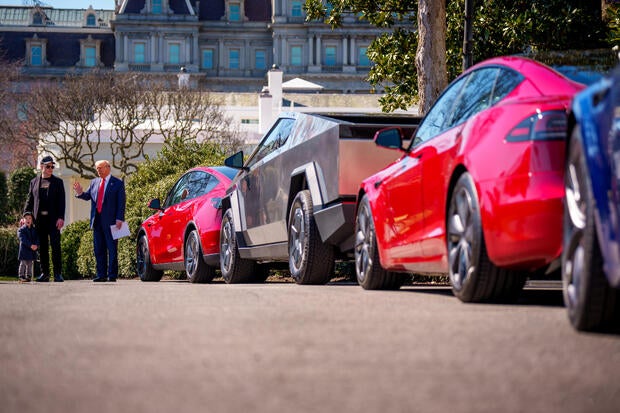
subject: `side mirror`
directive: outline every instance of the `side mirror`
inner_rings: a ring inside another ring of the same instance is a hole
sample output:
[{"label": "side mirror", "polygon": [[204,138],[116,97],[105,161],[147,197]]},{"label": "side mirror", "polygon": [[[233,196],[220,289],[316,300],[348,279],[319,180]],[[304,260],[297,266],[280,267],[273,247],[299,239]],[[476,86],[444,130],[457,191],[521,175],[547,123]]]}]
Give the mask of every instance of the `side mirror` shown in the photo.
[{"label": "side mirror", "polygon": [[222,198],[218,197],[215,197],[211,199],[211,203],[214,208],[217,209],[221,209],[222,207]]},{"label": "side mirror", "polygon": [[154,198],[156,199],[153,199],[149,202],[148,207],[151,209],[162,211],[160,200],[158,198]]},{"label": "side mirror", "polygon": [[224,160],[224,165],[232,168],[239,169],[244,169],[243,166],[243,151],[239,151]]},{"label": "side mirror", "polygon": [[401,129],[396,127],[382,129],[376,132],[374,139],[376,145],[390,149],[395,149],[403,151],[405,150],[402,144],[404,139],[403,134]]},{"label": "side mirror", "polygon": [[189,194],[189,190],[186,188],[184,188],[181,194],[181,201],[187,200],[185,199],[187,198]]}]

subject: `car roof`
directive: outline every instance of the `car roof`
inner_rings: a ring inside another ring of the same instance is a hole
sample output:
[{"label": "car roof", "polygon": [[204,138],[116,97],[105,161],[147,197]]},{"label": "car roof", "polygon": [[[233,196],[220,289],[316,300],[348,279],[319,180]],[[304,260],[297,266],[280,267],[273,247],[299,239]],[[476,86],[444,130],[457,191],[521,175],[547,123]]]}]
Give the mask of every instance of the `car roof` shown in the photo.
[{"label": "car roof", "polygon": [[467,70],[464,74],[480,68],[497,65],[507,67],[519,72],[534,84],[541,94],[546,96],[559,95],[571,95],[583,89],[585,85],[572,80],[550,67],[540,62],[527,58],[519,56],[502,56],[488,59],[473,66]]},{"label": "car roof", "polygon": [[199,166],[189,169],[186,173],[193,171],[202,171],[206,172],[211,173],[221,178],[222,176],[230,181],[235,177],[239,170],[230,167],[224,166]]}]

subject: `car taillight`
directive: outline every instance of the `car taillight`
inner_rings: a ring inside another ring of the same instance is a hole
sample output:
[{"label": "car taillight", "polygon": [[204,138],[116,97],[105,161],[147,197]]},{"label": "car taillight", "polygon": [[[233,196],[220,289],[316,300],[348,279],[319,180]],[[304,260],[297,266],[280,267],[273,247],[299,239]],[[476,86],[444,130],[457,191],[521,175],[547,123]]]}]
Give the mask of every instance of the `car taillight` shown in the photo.
[{"label": "car taillight", "polygon": [[565,111],[547,111],[543,112],[539,111],[537,113],[525,119],[512,129],[506,138],[506,141],[511,142],[533,141],[546,140],[552,140],[565,139],[567,131],[567,116]]}]

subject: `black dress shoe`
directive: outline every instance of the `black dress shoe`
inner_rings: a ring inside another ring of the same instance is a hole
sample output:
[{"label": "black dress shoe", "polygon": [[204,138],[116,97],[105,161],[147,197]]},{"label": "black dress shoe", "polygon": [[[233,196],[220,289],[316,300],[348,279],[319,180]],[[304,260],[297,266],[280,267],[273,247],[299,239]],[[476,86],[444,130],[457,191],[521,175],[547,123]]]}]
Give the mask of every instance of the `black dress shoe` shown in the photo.
[{"label": "black dress shoe", "polygon": [[49,276],[42,274],[40,276],[36,278],[36,282],[49,282]]},{"label": "black dress shoe", "polygon": [[107,278],[105,277],[95,277],[93,280],[93,282],[106,282],[107,280]]},{"label": "black dress shoe", "polygon": [[64,282],[64,280],[62,276],[60,275],[55,275],[54,278],[54,282]]},{"label": "black dress shoe", "polygon": [[115,277],[109,277],[108,280],[110,282],[116,282],[117,280],[117,278]]}]

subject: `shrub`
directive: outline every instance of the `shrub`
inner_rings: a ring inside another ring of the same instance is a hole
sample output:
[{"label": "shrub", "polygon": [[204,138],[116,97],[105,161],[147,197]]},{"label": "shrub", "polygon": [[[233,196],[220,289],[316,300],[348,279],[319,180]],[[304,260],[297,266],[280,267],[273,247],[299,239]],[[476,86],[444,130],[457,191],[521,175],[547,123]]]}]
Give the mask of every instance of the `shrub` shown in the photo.
[{"label": "shrub", "polygon": [[138,229],[142,221],[139,217],[130,217],[126,219],[130,230],[131,236],[120,239],[118,245],[119,272],[118,276],[122,278],[132,278],[136,277],[136,237]]},{"label": "shrub", "polygon": [[93,278],[96,273],[96,261],[93,252],[93,231],[84,232],[79,242],[77,262],[78,273],[84,278]]},{"label": "shrub", "polygon": [[78,256],[81,239],[83,235],[89,231],[89,220],[75,221],[63,229],[61,236],[62,266],[63,266],[62,271],[63,277],[67,279],[79,279],[83,277],[78,269]]},{"label": "shrub", "polygon": [[2,171],[0,171],[0,225],[7,224],[12,221],[10,218],[9,202],[8,191],[7,179],[6,174]]},{"label": "shrub", "polygon": [[17,222],[21,216],[24,206],[26,202],[29,190],[30,182],[36,175],[36,173],[32,167],[24,167],[14,170],[10,175],[8,184],[9,208],[15,223]]},{"label": "shrub", "polygon": [[13,276],[17,276],[19,262],[18,259],[18,254],[19,242],[17,236],[17,226],[11,226],[9,227],[0,228],[0,275]]}]

